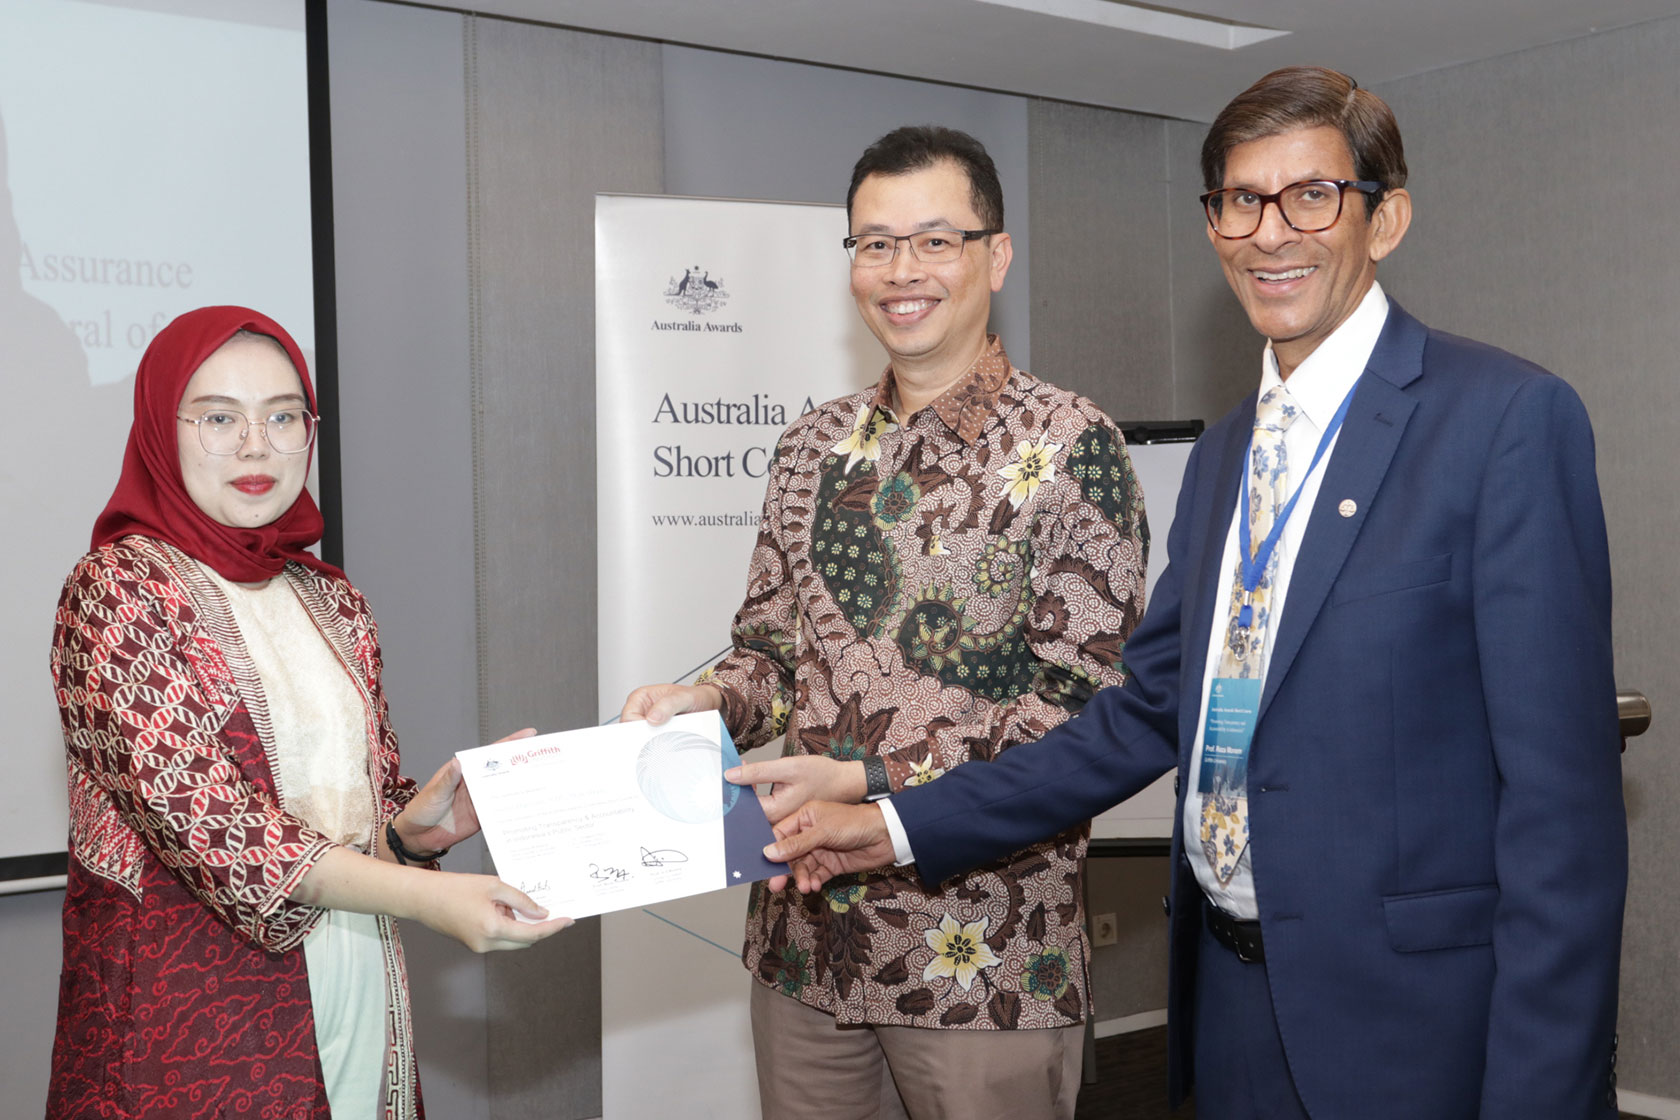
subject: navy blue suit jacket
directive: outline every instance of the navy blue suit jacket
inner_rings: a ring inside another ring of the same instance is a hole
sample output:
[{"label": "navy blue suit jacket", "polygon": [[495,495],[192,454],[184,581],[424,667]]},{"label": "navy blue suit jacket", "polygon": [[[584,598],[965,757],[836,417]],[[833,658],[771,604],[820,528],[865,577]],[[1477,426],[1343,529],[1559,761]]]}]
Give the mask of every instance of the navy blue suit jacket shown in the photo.
[{"label": "navy blue suit jacket", "polygon": [[[1313,1117],[1412,1120],[1614,1117],[1610,1078],[1627,855],[1610,634],[1610,570],[1589,419],[1566,383],[1504,352],[1427,328],[1393,304],[1332,454],[1297,557],[1261,701],[1248,775],[1253,868],[1276,1016],[1298,1092]],[[1045,737],[894,796],[924,880],[939,882],[1097,814],[1176,766],[1181,791],[1195,787],[1189,770],[1213,611],[1225,609],[1229,577],[1218,571],[1256,403],[1252,396],[1203,436],[1186,467],[1163,575],[1124,653],[1130,677]],[[1202,896],[1185,859],[1181,800],[1173,834],[1169,1013],[1174,1101],[1194,1080],[1192,1004]]]}]

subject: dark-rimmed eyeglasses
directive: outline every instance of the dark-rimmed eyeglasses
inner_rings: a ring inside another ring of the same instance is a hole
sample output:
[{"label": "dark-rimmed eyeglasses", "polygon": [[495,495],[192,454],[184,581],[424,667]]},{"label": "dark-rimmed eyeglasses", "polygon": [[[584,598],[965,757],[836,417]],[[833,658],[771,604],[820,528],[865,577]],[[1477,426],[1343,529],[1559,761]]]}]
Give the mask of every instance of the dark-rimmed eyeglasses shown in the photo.
[{"label": "dark-rimmed eyeglasses", "polygon": [[1385,189],[1381,182],[1364,180],[1314,180],[1294,183],[1271,195],[1239,188],[1225,188],[1200,195],[1210,225],[1219,236],[1230,240],[1251,237],[1259,229],[1267,203],[1274,204],[1289,228],[1305,233],[1321,232],[1334,226],[1341,216],[1345,192],[1351,190],[1375,195]]},{"label": "dark-rimmed eyeglasses", "polygon": [[896,257],[899,242],[907,242],[914,257],[922,263],[946,263],[960,258],[966,243],[1001,232],[997,229],[964,230],[948,229],[930,229],[907,235],[872,233],[849,236],[842,243],[856,267],[872,268],[890,265]]},{"label": "dark-rimmed eyeglasses", "polygon": [[278,410],[259,420],[253,420],[238,410],[214,408],[197,417],[178,415],[177,420],[194,424],[202,447],[209,454],[222,456],[236,454],[244,444],[252,427],[258,427],[271,448],[279,454],[296,454],[307,450],[314,440],[319,416],[300,408]]}]

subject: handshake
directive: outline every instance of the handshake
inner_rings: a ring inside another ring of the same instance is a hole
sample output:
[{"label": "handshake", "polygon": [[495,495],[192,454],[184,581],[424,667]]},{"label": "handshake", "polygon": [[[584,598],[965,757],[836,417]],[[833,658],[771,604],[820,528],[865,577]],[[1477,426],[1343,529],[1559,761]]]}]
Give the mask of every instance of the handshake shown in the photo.
[{"label": "handshake", "polygon": [[[814,755],[797,755],[739,765],[723,775],[728,781],[748,787],[769,786],[758,798],[778,839],[763,850],[768,859],[789,864],[791,874],[768,879],[770,890],[782,890],[791,880],[803,894],[817,891],[835,876],[889,866],[895,862],[895,848],[879,804],[862,804],[868,789],[864,763]],[[656,725],[682,713],[721,709],[722,693],[712,685],[653,684],[635,689],[625,701],[620,720],[646,720]]]}]

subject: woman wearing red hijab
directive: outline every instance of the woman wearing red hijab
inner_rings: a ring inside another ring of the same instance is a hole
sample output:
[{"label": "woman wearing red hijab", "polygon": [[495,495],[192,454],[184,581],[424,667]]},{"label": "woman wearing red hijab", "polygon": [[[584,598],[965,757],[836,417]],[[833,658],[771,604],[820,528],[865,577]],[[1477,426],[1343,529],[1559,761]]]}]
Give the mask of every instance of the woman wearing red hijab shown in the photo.
[{"label": "woman wearing red hijab", "polygon": [[491,876],[438,873],[434,860],[478,825],[454,762],[420,788],[402,775],[381,685],[378,636],[365,600],[339,571],[304,550],[320,538],[323,520],[304,486],[316,422],[313,392],[299,347],[277,323],[243,307],[209,307],[183,315],[160,332],[142,359],[135,384],[135,416],[118,485],[59,601],[52,661],[69,765],[70,863],[64,913],[64,957],[48,1119],[230,1116],[405,1120],[422,1116],[402,955],[392,917],[413,918],[480,951],[525,946],[570,924],[563,918],[524,924],[513,916],[547,917],[527,896]]}]

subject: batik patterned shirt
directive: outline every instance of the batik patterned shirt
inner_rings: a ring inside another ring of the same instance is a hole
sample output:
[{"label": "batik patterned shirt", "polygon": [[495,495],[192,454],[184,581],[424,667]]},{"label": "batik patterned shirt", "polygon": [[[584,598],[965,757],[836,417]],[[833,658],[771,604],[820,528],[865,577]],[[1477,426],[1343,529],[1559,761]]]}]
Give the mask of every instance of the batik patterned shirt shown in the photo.
[{"label": "batik patterned shirt", "polygon": [[[798,419],[779,440],[745,598],[733,625],[733,650],[705,676],[723,691],[725,722],[744,749],[787,733],[785,753],[884,759],[894,789],[934,780],[952,767],[1036,739],[1076,712],[1096,689],[1123,682],[1123,643],[1142,611],[1148,536],[1139,488],[1118,430],[1091,402],[1014,369],[995,337],[962,381],[909,418],[896,415],[891,368],[875,388],[828,403]],[[757,980],[847,1022],[975,1029],[1044,1028],[1079,1023],[1089,1010],[1088,954],[1080,899],[1088,827],[1063,834],[959,880],[929,887],[909,867],[838,878],[811,896],[753,888],[742,960]]]}]

